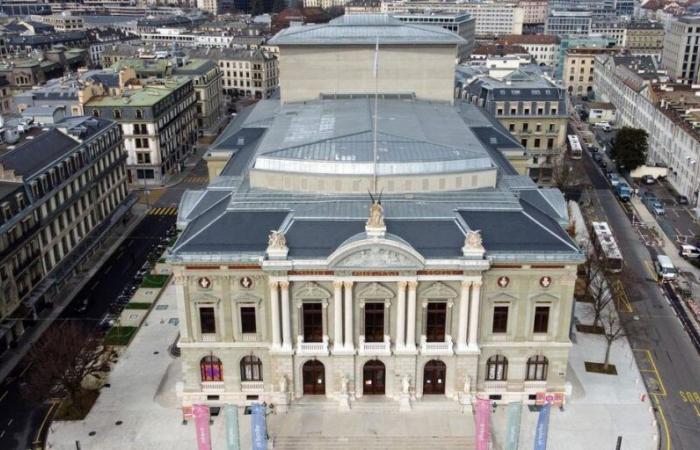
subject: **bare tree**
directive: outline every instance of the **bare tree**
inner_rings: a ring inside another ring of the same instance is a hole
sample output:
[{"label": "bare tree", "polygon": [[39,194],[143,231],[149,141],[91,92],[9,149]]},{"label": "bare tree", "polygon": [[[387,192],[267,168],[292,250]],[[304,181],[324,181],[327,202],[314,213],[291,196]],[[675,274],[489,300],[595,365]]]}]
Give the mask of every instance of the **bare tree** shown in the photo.
[{"label": "bare tree", "polygon": [[603,333],[606,343],[606,347],[605,356],[603,364],[603,369],[606,373],[609,368],[609,360],[611,347],[614,342],[625,337],[625,332],[621,322],[614,309],[610,308],[604,318],[603,323]]},{"label": "bare tree", "polygon": [[563,155],[555,155],[552,159],[552,181],[555,186],[561,189],[571,186],[575,183],[576,176],[575,178],[572,162]]},{"label": "bare tree", "polygon": [[598,269],[594,279],[590,283],[587,295],[590,300],[594,316],[592,325],[595,327],[600,327],[601,318],[603,313],[613,301],[613,295],[611,294],[609,284],[605,276],[605,271],[600,268],[598,265]]},{"label": "bare tree", "polygon": [[49,327],[40,339],[33,345],[28,354],[32,368],[28,378],[27,391],[44,398],[49,395],[65,396],[66,400],[74,404],[78,401],[79,395],[83,389],[83,381],[89,376],[100,378],[109,368],[110,362],[114,355],[114,351],[108,347],[103,346],[100,339],[96,338],[86,327],[75,321],[66,321]]}]

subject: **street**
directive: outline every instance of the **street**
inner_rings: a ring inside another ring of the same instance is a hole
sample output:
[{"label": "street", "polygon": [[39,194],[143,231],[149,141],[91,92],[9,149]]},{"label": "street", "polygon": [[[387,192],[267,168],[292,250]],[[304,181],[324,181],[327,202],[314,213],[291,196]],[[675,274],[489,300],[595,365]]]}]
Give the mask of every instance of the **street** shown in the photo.
[{"label": "street", "polygon": [[693,450],[698,448],[698,428],[700,424],[700,358],[656,280],[650,264],[650,250],[645,246],[609,187],[605,178],[586,152],[584,167],[591,180],[604,213],[613,230],[625,262],[625,267],[621,277],[631,306],[631,312],[620,311],[623,319],[626,323],[626,331],[638,365],[643,375],[657,413],[662,444],[661,449]]}]

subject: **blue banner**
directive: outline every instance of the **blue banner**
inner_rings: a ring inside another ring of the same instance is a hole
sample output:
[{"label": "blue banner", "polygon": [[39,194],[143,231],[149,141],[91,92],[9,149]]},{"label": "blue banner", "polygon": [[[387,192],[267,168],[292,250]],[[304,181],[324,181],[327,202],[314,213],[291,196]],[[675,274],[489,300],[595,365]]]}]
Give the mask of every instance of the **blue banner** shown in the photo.
[{"label": "blue banner", "polygon": [[518,448],[521,422],[522,402],[513,402],[508,404],[507,415],[507,427],[506,446],[506,450],[517,450]]},{"label": "blue banner", "polygon": [[549,420],[550,416],[551,404],[547,402],[540,411],[537,424],[534,446],[534,450],[546,450],[547,444],[547,440]]},{"label": "blue banner", "polygon": [[251,412],[251,430],[252,450],[267,450],[267,435],[265,414],[266,412],[266,406],[259,404],[254,404],[250,406]]},{"label": "blue banner", "polygon": [[226,433],[226,450],[241,450],[240,444],[238,414],[238,406],[228,404],[224,406]]}]

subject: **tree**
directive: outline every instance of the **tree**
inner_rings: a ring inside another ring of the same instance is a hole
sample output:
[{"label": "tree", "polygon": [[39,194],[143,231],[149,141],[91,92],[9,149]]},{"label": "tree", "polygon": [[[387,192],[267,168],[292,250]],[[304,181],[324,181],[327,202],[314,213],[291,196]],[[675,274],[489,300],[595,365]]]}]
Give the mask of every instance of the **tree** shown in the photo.
[{"label": "tree", "polygon": [[609,367],[609,360],[611,347],[614,342],[625,337],[624,329],[620,320],[614,308],[609,308],[607,313],[603,321],[603,333],[606,343],[605,357],[603,364],[603,371],[608,373]]},{"label": "tree", "polygon": [[50,395],[64,396],[65,400],[77,406],[80,400],[80,394],[84,391],[83,384],[86,378],[90,376],[100,379],[102,375],[109,370],[109,365],[115,354],[113,350],[102,345],[101,340],[97,338],[82,325],[74,321],[67,321],[60,324],[55,324],[48,328],[41,338],[33,345],[28,354],[32,369],[29,373],[27,391],[33,395],[44,399]]},{"label": "tree", "polygon": [[595,274],[593,280],[590,282],[588,294],[593,310],[594,316],[592,326],[596,329],[600,327],[601,318],[603,313],[612,302],[613,298],[609,288],[609,285],[605,276],[605,271],[601,264],[597,260]]},{"label": "tree", "polygon": [[552,165],[552,180],[555,186],[561,189],[569,187],[575,184],[574,168],[571,162],[562,155],[553,158]]},{"label": "tree", "polygon": [[287,3],[286,0],[274,0],[273,3],[272,10],[274,13],[278,13],[282,11],[287,7]]},{"label": "tree", "polygon": [[627,127],[623,127],[617,134],[611,153],[613,158],[617,163],[619,167],[631,171],[644,164],[646,161],[648,150],[648,135],[645,130]]}]

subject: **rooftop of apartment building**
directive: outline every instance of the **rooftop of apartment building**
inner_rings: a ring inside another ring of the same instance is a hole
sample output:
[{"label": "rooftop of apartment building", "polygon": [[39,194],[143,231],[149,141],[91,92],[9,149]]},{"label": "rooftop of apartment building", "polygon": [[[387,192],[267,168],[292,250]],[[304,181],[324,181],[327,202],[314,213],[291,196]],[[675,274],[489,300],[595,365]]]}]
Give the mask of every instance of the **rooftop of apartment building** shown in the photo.
[{"label": "rooftop of apartment building", "polygon": [[196,58],[191,59],[187,59],[185,63],[181,66],[175,67],[174,70],[175,74],[180,75],[189,75],[196,76],[205,74],[214,68],[218,67],[214,61],[210,59]]},{"label": "rooftop of apartment building", "polygon": [[114,70],[107,69],[105,70],[93,70],[77,73],[72,73],[60,78],[48,80],[44,85],[38,86],[34,86],[31,90],[18,93],[16,97],[32,96],[36,101],[47,100],[78,99],[78,93],[83,86],[88,82],[96,82],[108,87],[118,87],[119,83],[118,76]]},{"label": "rooftop of apartment building", "polygon": [[496,68],[494,64],[480,65],[458,65],[456,71],[457,81],[470,86],[469,90],[476,93],[480,92],[485,89],[489,91],[492,99],[496,101],[521,100],[561,100],[563,90],[555,85],[537,64],[502,64]]},{"label": "rooftop of apartment building", "polygon": [[185,77],[170,77],[166,79],[156,80],[150,80],[141,87],[136,87],[125,90],[120,96],[110,96],[94,97],[87,102],[87,106],[94,107],[109,107],[113,106],[132,107],[149,107],[153,106],[176,90],[190,82],[189,78]]},{"label": "rooftop of apartment building", "polygon": [[520,45],[487,44],[480,44],[472,51],[472,55],[500,56],[515,55],[529,55],[527,49]]},{"label": "rooftop of apartment building", "polygon": [[246,49],[224,48],[194,48],[185,50],[190,57],[197,58],[202,58],[214,60],[241,60],[263,62],[277,58],[273,55],[269,54],[259,49]]},{"label": "rooftop of apartment building", "polygon": [[119,61],[111,66],[117,72],[126,67],[132,68],[140,75],[149,75],[159,77],[163,77],[169,74],[172,70],[172,63],[170,59],[158,58],[127,58]]},{"label": "rooftop of apartment building", "polygon": [[86,33],[83,31],[67,31],[65,32],[53,32],[49,34],[23,35],[7,36],[7,43],[11,45],[44,45],[72,41],[77,41],[86,39]]},{"label": "rooftop of apartment building", "polygon": [[610,54],[619,52],[619,49],[615,48],[610,48],[587,46],[577,46],[575,47],[571,47],[566,50],[566,54],[577,55],[589,55],[606,54]]},{"label": "rooftop of apartment building", "polygon": [[558,35],[545,35],[541,34],[525,35],[508,34],[499,38],[498,42],[504,44],[516,45],[525,44],[529,44],[552,45],[561,43]]}]

